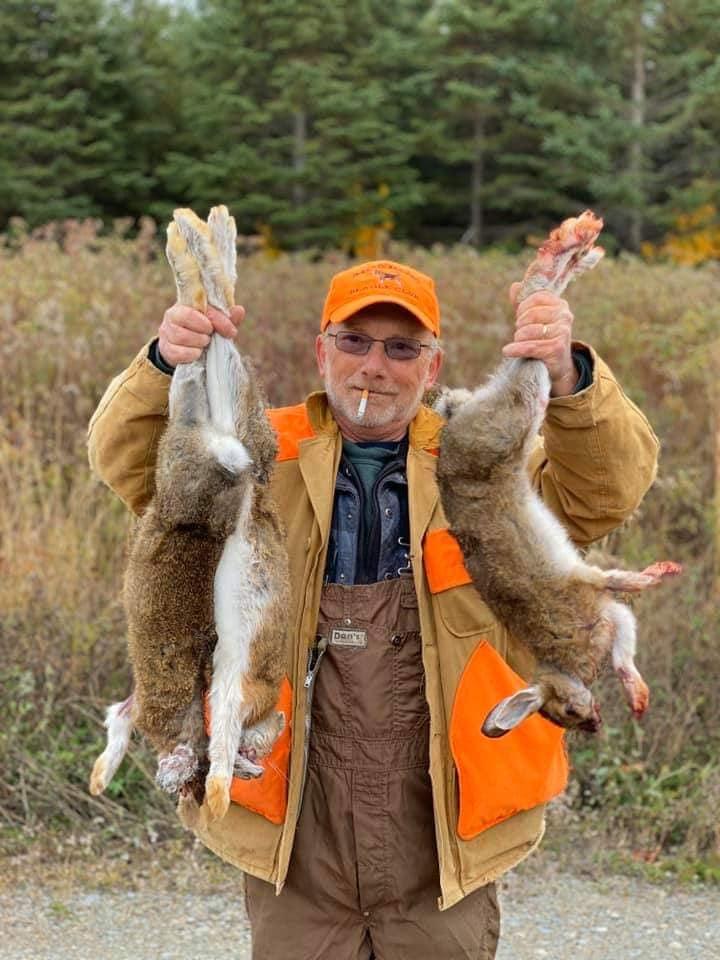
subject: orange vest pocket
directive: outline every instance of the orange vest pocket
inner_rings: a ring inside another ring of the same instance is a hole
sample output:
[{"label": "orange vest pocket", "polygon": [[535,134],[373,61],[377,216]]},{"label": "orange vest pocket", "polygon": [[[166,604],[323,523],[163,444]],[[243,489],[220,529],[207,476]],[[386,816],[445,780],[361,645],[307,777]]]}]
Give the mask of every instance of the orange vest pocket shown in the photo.
[{"label": "orange vest pocket", "polygon": [[472,579],[465,566],[462,551],[458,542],[449,529],[443,528],[428,532],[424,538],[423,547],[423,560],[429,588],[431,593],[435,594],[459,586],[471,583]]},{"label": "orange vest pocket", "polygon": [[461,839],[467,840],[518,812],[529,809],[547,801],[564,790],[568,776],[568,763],[564,740],[564,731],[538,714],[532,716],[500,739],[487,738],[480,729],[489,711],[502,699],[528,685],[485,640],[481,640],[473,652],[460,678],[451,713],[450,742],[459,782],[459,812],[457,832]]},{"label": "orange vest pocket", "polygon": [[[285,714],[285,725],[269,755],[256,761],[265,771],[261,777],[249,780],[232,777],[230,792],[231,801],[247,808],[275,824],[282,824],[286,816],[291,732],[290,727],[290,720],[292,708],[292,689],[288,678],[284,677],[280,687],[280,693],[275,709]],[[210,710],[207,694],[205,700],[205,721],[206,733],[210,734]]]}]

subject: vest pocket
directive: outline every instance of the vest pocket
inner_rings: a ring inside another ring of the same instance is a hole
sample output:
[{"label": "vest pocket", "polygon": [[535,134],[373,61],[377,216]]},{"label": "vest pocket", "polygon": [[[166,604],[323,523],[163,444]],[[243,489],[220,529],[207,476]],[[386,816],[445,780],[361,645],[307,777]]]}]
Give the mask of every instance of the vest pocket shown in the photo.
[{"label": "vest pocket", "polygon": [[458,637],[476,636],[487,632],[494,624],[493,614],[481,598],[478,592],[472,584],[454,587],[454,588],[438,594],[433,595],[433,603],[439,614],[440,619],[448,631]]},{"label": "vest pocket", "polygon": [[[266,770],[261,777],[249,780],[233,777],[231,782],[230,793],[231,801],[244,807],[278,825],[284,822],[287,808],[288,778],[291,736],[290,721],[292,713],[292,689],[288,678],[284,677],[280,687],[280,691],[275,710],[284,713],[285,724],[269,755],[254,761]],[[210,735],[210,715],[207,697],[205,703],[205,720],[206,732]]]},{"label": "vest pocket", "polygon": [[[504,656],[508,638],[474,586],[465,566],[460,546],[448,529],[442,528],[427,533],[424,540],[423,559],[427,582],[432,598],[433,608],[442,626],[453,636],[464,640],[463,648],[474,638],[485,635]],[[463,659],[463,665],[470,650],[466,650]]]},{"label": "vest pocket", "polygon": [[450,718],[450,745],[458,776],[459,806],[457,833],[462,840],[469,840],[487,829],[519,812],[542,804],[563,791],[567,783],[568,767],[563,730],[536,713],[503,737],[493,740],[482,733],[481,726],[490,709],[500,700],[527,685],[507,664],[486,640],[482,639],[471,654],[458,682]]}]

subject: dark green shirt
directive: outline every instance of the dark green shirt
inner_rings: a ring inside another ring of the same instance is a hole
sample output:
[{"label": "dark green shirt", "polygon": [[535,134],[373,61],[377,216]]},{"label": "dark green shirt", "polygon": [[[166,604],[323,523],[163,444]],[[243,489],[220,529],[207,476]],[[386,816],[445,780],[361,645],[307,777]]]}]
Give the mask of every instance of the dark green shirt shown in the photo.
[{"label": "dark green shirt", "polygon": [[385,466],[397,456],[399,446],[399,442],[366,442],[356,443],[343,438],[343,453],[355,469],[362,485],[364,509],[363,517],[366,536],[372,529],[375,505],[373,495],[373,488],[377,478]]}]

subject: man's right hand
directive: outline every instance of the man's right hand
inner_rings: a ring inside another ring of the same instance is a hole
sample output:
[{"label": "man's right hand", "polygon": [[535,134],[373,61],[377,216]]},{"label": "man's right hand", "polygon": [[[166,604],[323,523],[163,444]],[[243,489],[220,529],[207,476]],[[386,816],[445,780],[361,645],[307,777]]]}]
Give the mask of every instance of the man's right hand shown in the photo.
[{"label": "man's right hand", "polygon": [[187,306],[177,303],[166,311],[158,331],[158,351],[163,361],[168,365],[174,367],[182,363],[188,363],[198,359],[210,340],[211,333],[216,332],[229,339],[234,339],[245,314],[245,309],[240,305],[233,307],[229,317],[212,306],[208,306],[206,314]]}]

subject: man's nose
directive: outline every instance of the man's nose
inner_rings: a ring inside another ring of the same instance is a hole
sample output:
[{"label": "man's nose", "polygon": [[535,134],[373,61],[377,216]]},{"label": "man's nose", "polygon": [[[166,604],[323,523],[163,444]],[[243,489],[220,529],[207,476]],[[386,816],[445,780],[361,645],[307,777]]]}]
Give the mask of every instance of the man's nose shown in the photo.
[{"label": "man's nose", "polygon": [[385,373],[387,360],[384,343],[376,341],[371,344],[368,353],[363,356],[361,367],[362,372],[367,375],[371,374],[376,376],[381,373]]}]

